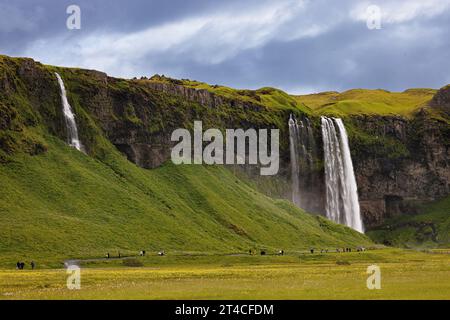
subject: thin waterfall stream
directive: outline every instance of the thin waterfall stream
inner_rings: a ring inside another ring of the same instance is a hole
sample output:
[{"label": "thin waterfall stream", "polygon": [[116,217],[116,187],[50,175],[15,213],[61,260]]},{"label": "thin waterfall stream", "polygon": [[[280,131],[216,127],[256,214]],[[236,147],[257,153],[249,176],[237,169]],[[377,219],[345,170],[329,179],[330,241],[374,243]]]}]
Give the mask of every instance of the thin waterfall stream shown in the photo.
[{"label": "thin waterfall stream", "polygon": [[75,116],[69,103],[67,98],[66,91],[63,80],[59,74],[55,72],[61,91],[61,99],[63,108],[63,112],[67,131],[67,136],[68,144],[73,147],[80,151],[83,151],[83,145],[82,145],[78,135],[78,131],[76,123]]}]

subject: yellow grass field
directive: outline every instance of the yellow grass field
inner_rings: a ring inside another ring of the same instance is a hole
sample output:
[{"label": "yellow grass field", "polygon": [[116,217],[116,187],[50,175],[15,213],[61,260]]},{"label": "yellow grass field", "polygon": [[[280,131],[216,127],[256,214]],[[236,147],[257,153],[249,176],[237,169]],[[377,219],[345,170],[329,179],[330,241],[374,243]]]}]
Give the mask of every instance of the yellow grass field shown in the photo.
[{"label": "yellow grass field", "polygon": [[[143,267],[123,267],[117,261],[94,263],[86,267],[81,266],[81,290],[69,290],[66,284],[67,274],[65,269],[20,270],[0,270],[0,299],[450,299],[450,255],[425,253],[394,249],[383,249],[358,253],[303,254],[279,257],[271,256],[202,257],[189,263],[189,258],[161,257],[142,258]],[[366,285],[367,277],[367,267],[373,264],[379,265],[381,272],[381,290],[369,290]]]}]

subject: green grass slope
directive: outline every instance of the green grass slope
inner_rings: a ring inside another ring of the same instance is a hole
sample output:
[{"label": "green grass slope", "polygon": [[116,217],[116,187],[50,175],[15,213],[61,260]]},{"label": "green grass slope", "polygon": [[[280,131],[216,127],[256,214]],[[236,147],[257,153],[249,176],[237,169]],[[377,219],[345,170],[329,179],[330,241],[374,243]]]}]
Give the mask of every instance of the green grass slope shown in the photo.
[{"label": "green grass slope", "polygon": [[313,110],[315,114],[323,115],[321,114],[332,115],[342,117],[349,115],[356,115],[360,114],[371,115],[398,115],[408,117],[431,100],[436,91],[433,89],[410,89],[403,92],[391,92],[384,90],[352,89],[342,93],[334,92],[326,92],[314,94],[294,96],[298,103],[304,104]]},{"label": "green grass slope", "polygon": [[396,246],[411,247],[428,247],[430,248],[438,246],[447,247],[450,242],[450,196],[426,206],[422,209],[420,214],[410,216],[406,215],[390,219],[384,223],[382,227],[368,232],[368,235],[373,239],[378,242]]},{"label": "green grass slope", "polygon": [[129,162],[110,145],[104,160],[100,161],[75,150],[53,136],[43,133],[48,150],[38,155],[32,156],[22,153],[15,155],[13,160],[0,166],[0,264],[9,264],[19,259],[32,259],[40,261],[53,261],[66,258],[103,256],[108,251],[113,254],[130,252],[135,253],[142,249],[151,250],[219,252],[246,252],[249,248],[284,249],[296,250],[311,247],[331,247],[349,245],[366,245],[371,242],[367,237],[323,218],[305,213],[286,201],[274,200],[257,192],[246,183],[238,179],[227,168],[208,166],[178,166],[168,164],[153,170],[142,169]]}]

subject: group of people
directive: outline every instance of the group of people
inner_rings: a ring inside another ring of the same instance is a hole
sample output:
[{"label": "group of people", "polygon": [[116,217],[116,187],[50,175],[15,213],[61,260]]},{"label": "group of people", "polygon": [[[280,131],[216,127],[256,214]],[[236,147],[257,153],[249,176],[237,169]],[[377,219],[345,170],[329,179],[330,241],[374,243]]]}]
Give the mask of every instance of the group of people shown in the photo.
[{"label": "group of people", "polygon": [[[110,257],[111,259],[111,256],[109,252],[107,252],[105,256],[105,257],[109,259]],[[121,254],[122,253],[118,252],[118,258],[121,258]]]},{"label": "group of people", "polygon": [[[25,267],[25,263],[23,262],[17,262],[16,264],[16,268],[19,270],[23,270]],[[30,264],[32,271],[35,267],[35,265],[34,261],[31,261]]]},{"label": "group of people", "polygon": [[[279,255],[284,255],[284,250],[280,250],[276,253]],[[260,253],[260,255],[266,255],[266,250],[261,250]],[[254,253],[255,252],[251,249],[249,249],[249,255],[253,255]]]},{"label": "group of people", "polygon": [[[343,252],[352,252],[352,248],[336,248],[336,252],[338,253]],[[355,250],[358,252],[363,251],[365,251],[365,248],[361,247],[359,247]],[[322,249],[321,248],[320,253],[328,253],[329,250],[327,249]],[[278,253],[278,255],[284,255],[284,250],[279,250]],[[265,250],[261,250],[260,254],[262,255],[266,255],[266,251]],[[315,251],[315,249],[311,247],[310,252],[312,255]],[[250,249],[249,252],[250,255],[252,255],[254,250]]]},{"label": "group of people", "polygon": [[[105,257],[109,259],[110,257],[111,259],[111,256],[109,252],[107,252],[105,256]],[[118,256],[116,257],[121,258],[122,256],[120,252],[119,252],[118,251]]]},{"label": "group of people", "polygon": [[[352,248],[348,247],[346,248],[336,248],[336,252],[338,253],[343,252],[352,252]],[[365,251],[365,248],[361,247],[359,247],[355,249],[357,250],[355,251],[360,252]],[[320,253],[328,253],[328,249],[321,249]],[[315,250],[316,249],[312,248],[310,250],[311,254],[313,254]]]},{"label": "group of people", "polygon": [[[144,256],[146,255],[146,251],[145,250],[141,250],[139,253],[139,256]],[[163,256],[165,255],[165,251],[163,250],[159,251],[158,254],[159,256]],[[110,257],[111,259],[111,256],[109,252],[107,252],[105,256],[105,257],[109,259]],[[117,257],[120,258],[122,257],[121,253],[119,251]]]}]

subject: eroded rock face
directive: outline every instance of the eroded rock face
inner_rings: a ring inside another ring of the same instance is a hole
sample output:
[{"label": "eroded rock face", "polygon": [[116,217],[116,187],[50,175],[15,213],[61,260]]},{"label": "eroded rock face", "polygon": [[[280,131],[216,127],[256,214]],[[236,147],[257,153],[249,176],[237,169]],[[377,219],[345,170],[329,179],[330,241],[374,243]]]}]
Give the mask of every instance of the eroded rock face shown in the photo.
[{"label": "eroded rock face", "polygon": [[148,82],[146,85],[156,90],[162,91],[170,94],[177,95],[185,99],[196,102],[200,104],[209,108],[215,108],[222,105],[229,105],[232,107],[240,108],[244,110],[260,111],[266,108],[262,105],[252,103],[248,103],[219,96],[205,89],[200,89],[190,88],[180,85],[169,83],[152,82]]},{"label": "eroded rock face", "polygon": [[[264,106],[256,103],[235,100],[219,96],[206,90],[199,90],[172,83],[125,80],[109,77],[105,74],[82,69],[83,77],[91,82],[89,85],[81,84],[70,85],[79,79],[75,76],[68,79],[69,100],[72,93],[79,97],[79,104],[86,109],[111,142],[131,161],[144,168],[154,168],[159,166],[170,158],[171,147],[176,143],[170,140],[173,131],[178,128],[190,128],[195,120],[203,121],[204,129],[213,128],[264,128],[268,129],[276,127],[277,117],[288,117],[282,112],[271,112],[270,117],[262,118],[260,112],[268,112]],[[84,122],[80,121],[81,136],[83,140]]]},{"label": "eroded rock face", "polygon": [[362,213],[365,224],[370,227],[380,225],[385,218],[406,214],[415,214],[419,204],[438,199],[450,194],[450,145],[449,126],[446,122],[434,120],[420,112],[414,119],[408,120],[397,117],[364,116],[354,120],[357,127],[372,136],[381,140],[383,145],[392,144],[392,148],[387,150],[382,154],[376,149],[378,145],[358,146],[352,150]]},{"label": "eroded rock face", "polygon": [[431,106],[434,107],[440,108],[446,112],[448,114],[450,114],[450,85],[448,85],[438,90],[438,91],[435,95],[430,103]]}]

